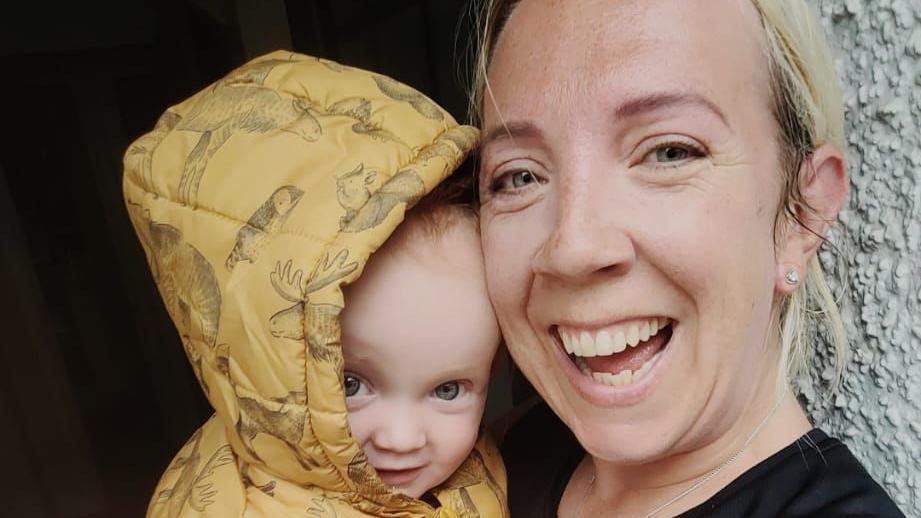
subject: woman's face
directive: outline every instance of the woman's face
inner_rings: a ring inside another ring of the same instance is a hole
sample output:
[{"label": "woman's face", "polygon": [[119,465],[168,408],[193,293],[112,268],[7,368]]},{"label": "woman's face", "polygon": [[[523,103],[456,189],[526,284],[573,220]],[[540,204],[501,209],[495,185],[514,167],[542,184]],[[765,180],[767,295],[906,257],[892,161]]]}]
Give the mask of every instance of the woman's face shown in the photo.
[{"label": "woman's face", "polygon": [[481,225],[489,290],[514,360],[593,456],[616,462],[638,462],[693,448],[724,433],[739,416],[757,388],[774,381],[776,358],[769,337],[776,271],[773,230],[782,185],[758,13],[744,0],[566,0],[524,0],[514,11],[498,41],[488,75],[491,88],[485,95],[485,136],[479,181],[483,200]]}]

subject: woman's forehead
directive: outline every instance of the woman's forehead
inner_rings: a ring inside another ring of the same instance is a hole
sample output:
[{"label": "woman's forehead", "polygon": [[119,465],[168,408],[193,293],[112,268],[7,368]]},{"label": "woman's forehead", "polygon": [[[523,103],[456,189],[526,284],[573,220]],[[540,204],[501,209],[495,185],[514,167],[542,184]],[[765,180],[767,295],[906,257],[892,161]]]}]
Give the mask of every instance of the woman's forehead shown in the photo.
[{"label": "woman's forehead", "polygon": [[568,0],[564,2],[549,0],[524,0],[514,10],[497,41],[489,71],[490,90],[486,96],[485,114],[487,121],[496,107],[505,115],[506,108],[543,113],[549,106],[568,111],[567,100],[581,98],[602,101],[611,95],[641,97],[654,91],[681,90],[708,96],[722,92],[731,97],[741,89],[750,95],[752,87],[766,89],[769,75],[758,13],[748,0]]}]

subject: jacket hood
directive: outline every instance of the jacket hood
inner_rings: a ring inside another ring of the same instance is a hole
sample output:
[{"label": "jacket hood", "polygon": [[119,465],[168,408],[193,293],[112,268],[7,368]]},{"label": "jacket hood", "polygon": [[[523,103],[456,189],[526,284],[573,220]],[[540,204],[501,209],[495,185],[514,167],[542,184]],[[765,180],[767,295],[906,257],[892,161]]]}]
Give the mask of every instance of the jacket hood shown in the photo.
[{"label": "jacket hood", "polygon": [[184,446],[160,481],[148,511],[148,516],[306,516],[368,515],[385,516],[503,516],[505,475],[497,452],[483,437],[460,470],[434,493],[443,505],[439,509],[390,490],[377,476],[349,431],[343,390],[339,316],[344,304],[341,286],[358,279],[367,261],[401,222],[407,209],[451,173],[477,142],[477,130],[461,125],[428,98],[394,79],[313,57],[279,51],[256,59],[164,113],[152,131],[138,139],[126,152],[123,189],[128,209],[164,303],[215,415]]}]

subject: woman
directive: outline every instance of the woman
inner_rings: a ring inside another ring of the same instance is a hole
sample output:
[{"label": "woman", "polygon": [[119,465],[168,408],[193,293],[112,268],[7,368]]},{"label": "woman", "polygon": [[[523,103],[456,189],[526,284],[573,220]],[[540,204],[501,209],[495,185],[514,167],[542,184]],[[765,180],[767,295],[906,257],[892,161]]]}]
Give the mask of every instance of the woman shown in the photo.
[{"label": "woman", "polygon": [[812,428],[788,386],[803,360],[807,309],[820,309],[834,340],[841,372],[845,347],[841,322],[815,254],[846,197],[848,183],[842,151],[842,104],[833,66],[819,28],[802,0],[612,1],[590,0],[524,0],[488,5],[475,95],[484,132],[479,173],[482,235],[490,293],[512,356],[553,412],[539,405],[517,424],[505,441],[512,516],[780,516],[851,515],[902,516],[892,502],[841,443]]}]

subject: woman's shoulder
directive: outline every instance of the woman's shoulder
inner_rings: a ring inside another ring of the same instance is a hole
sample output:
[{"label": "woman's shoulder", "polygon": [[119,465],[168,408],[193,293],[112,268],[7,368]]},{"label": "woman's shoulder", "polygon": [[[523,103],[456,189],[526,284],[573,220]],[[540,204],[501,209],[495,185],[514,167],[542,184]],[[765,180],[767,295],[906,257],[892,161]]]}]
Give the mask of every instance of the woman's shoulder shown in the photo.
[{"label": "woman's shoulder", "polygon": [[511,424],[501,444],[502,456],[507,468],[509,489],[509,508],[512,516],[527,516],[531,517],[554,516],[567,481],[585,453],[572,433],[543,401],[531,403]]},{"label": "woman's shoulder", "polygon": [[845,444],[818,429],[813,429],[792,444],[763,461],[742,475],[702,505],[686,513],[685,517],[721,516],[772,517],[852,516],[899,517],[904,516],[883,489],[873,479]]}]

